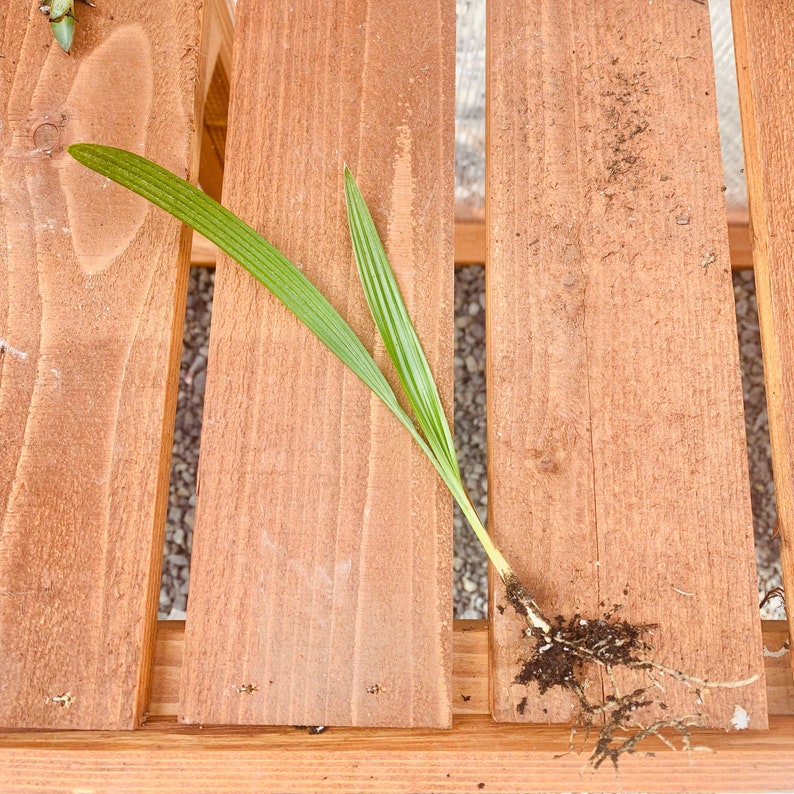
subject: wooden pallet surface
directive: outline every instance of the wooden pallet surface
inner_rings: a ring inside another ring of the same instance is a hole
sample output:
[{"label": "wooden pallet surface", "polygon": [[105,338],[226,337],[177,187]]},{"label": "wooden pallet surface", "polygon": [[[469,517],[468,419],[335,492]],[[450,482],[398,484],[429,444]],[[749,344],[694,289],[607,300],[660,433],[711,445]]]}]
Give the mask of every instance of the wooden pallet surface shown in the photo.
[{"label": "wooden pallet surface", "polygon": [[[654,624],[654,658],[670,666],[721,680],[740,680],[762,672],[745,433],[714,92],[714,79],[707,7],[694,3],[658,2],[650,6],[514,0],[489,3],[489,141],[487,306],[490,532],[549,614],[597,616],[619,603],[628,620]],[[494,714],[499,720],[568,720],[573,704],[530,695],[522,714],[516,713],[526,693],[512,684],[522,639],[498,584],[494,588]],[[729,728],[737,703],[736,691],[713,691],[703,707],[715,725]],[[741,704],[762,726],[766,707],[763,680],[741,691]],[[693,708],[691,692],[667,690],[666,706],[681,714]]]},{"label": "wooden pallet surface", "polygon": [[[457,622],[453,642],[452,709],[455,715],[451,731],[346,729],[337,727],[317,737],[289,728],[252,728],[181,726],[175,721],[184,648],[183,625],[159,623],[148,724],[137,732],[0,733],[0,787],[10,791],[50,790],[146,791],[200,788],[215,791],[259,791],[267,787],[285,791],[623,791],[760,791],[789,790],[794,768],[794,695],[788,654],[777,655],[787,636],[782,623],[764,625],[766,685],[771,730],[731,733],[697,731],[696,743],[708,748],[692,754],[674,753],[659,742],[651,751],[623,761],[619,779],[608,769],[581,775],[585,756],[574,754],[558,757],[567,745],[568,728],[494,724],[488,716],[487,625],[483,622]],[[475,262],[484,244],[484,226],[457,227],[455,240],[468,252],[455,259]],[[731,226],[731,253],[733,264],[751,259],[745,225]],[[764,243],[783,262],[785,227],[768,225]],[[760,307],[762,318],[776,316],[776,333],[781,334],[782,301],[774,316],[772,298]],[[768,295],[786,296],[785,270],[779,270],[768,279],[777,285]],[[785,185],[778,183],[757,199],[758,207],[785,194]],[[786,34],[775,18],[762,17],[755,24],[777,25],[780,34],[769,38],[775,47]],[[786,169],[766,151],[759,167]],[[145,667],[137,693],[137,709],[144,709]],[[753,80],[770,90],[760,77],[760,56],[755,52]],[[0,368],[0,402],[9,377]],[[0,8],[0,29],[9,30],[9,19]],[[184,286],[184,271],[176,275],[176,295]],[[774,108],[767,96],[761,110],[769,114]],[[6,309],[0,283],[0,318]],[[159,548],[153,548],[153,569],[157,568]],[[786,461],[778,457],[775,468],[785,471]],[[767,366],[780,367],[780,360],[771,356]],[[146,648],[151,642],[151,631],[143,636]],[[0,367],[9,362],[8,349]],[[785,400],[780,415],[785,420]]]},{"label": "wooden pallet surface", "polygon": [[[176,221],[70,160],[63,147],[80,140],[100,141],[143,152],[182,174],[196,174],[196,120],[200,113],[200,13],[192,7],[174,15],[166,3],[85,10],[91,23],[79,26],[72,58],[60,51],[36,5],[16,0],[0,7],[0,107],[2,146],[0,156],[0,339],[0,725],[60,728],[132,728],[145,704],[159,584],[190,236]],[[127,89],[129,75],[135,75],[134,90]]]},{"label": "wooden pallet surface", "polygon": [[[456,621],[454,641],[454,721],[450,731],[333,728],[317,736],[292,728],[180,726],[175,719],[185,626],[180,620],[159,622],[153,674],[154,684],[148,724],[134,733],[32,733],[0,734],[0,776],[13,792],[27,792],[47,778],[50,792],[71,791],[84,785],[95,791],[152,791],[182,788],[217,792],[262,790],[263,785],[279,791],[473,792],[493,790],[501,792],[600,791],[786,791],[794,764],[794,691],[787,656],[779,653],[788,639],[783,621],[766,621],[763,627],[770,712],[770,730],[739,733],[695,731],[694,743],[704,748],[689,755],[654,741],[621,766],[619,778],[610,767],[593,774],[584,770],[586,755],[565,753],[569,740],[569,728],[497,724],[488,716],[488,626],[486,621]],[[54,784],[53,771],[61,773]]]},{"label": "wooden pallet surface", "polygon": [[335,728],[317,736],[292,728],[203,728],[155,723],[128,734],[100,732],[90,739],[77,733],[0,736],[0,770],[9,792],[40,791],[43,779],[51,794],[86,789],[96,792],[147,792],[182,790],[216,792],[402,792],[406,793],[495,791],[506,794],[536,792],[759,792],[790,791],[794,758],[794,717],[771,717],[770,730],[737,733],[697,732],[693,740],[698,749],[691,753],[674,751],[660,741],[651,749],[622,760],[619,776],[609,767],[592,774],[585,768],[586,755],[565,752],[570,738],[568,726],[544,727],[495,723],[488,715],[457,716],[451,730]]},{"label": "wooden pallet surface", "polygon": [[[454,625],[453,648],[452,710],[454,715],[479,714],[490,714],[488,654],[489,631],[487,620],[455,620]],[[148,719],[176,720],[179,701],[179,684],[184,655],[184,621],[159,621],[153,671],[151,696],[147,710]],[[764,621],[763,632],[765,671],[770,714],[780,716],[794,716],[794,682],[791,674],[786,621]]]}]

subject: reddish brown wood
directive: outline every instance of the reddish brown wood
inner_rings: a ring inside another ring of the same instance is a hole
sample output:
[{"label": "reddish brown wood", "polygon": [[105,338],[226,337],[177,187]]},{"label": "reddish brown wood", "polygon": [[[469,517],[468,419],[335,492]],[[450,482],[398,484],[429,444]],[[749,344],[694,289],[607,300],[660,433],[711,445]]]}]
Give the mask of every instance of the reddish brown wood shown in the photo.
[{"label": "reddish brown wood", "polygon": [[168,3],[101,5],[81,12],[71,56],[60,51],[37,4],[13,0],[0,6],[0,191],[0,557],[0,725],[64,728],[130,728],[136,724],[146,699],[159,582],[190,236],[176,221],[72,161],[63,148],[74,141],[102,141],[147,155],[182,174],[195,174],[201,98],[200,8]]},{"label": "reddish brown wood", "polygon": [[[686,690],[667,685],[667,713],[704,712],[712,725],[729,727],[737,704],[748,710],[752,725],[765,726],[766,714],[742,405],[707,7],[693,2],[610,2],[507,0],[490,4],[489,153],[488,375],[490,475],[489,526],[498,544],[549,613],[598,615],[617,603],[634,622],[659,624],[653,639],[657,661],[708,679],[730,681],[760,675],[758,682],[740,690],[714,690],[700,707]],[[522,689],[511,685],[520,653],[518,621],[495,612],[493,698],[496,717],[514,721]],[[523,720],[564,719],[570,706],[531,697]],[[502,588],[495,587],[493,605],[503,604]]]},{"label": "reddish brown wood", "polygon": [[644,751],[622,759],[619,774],[606,764],[593,774],[584,767],[588,751],[567,753],[570,732],[567,726],[546,727],[495,723],[488,715],[463,715],[456,717],[451,730],[333,728],[316,737],[295,728],[217,728],[155,723],[132,733],[0,735],[0,775],[8,790],[21,793],[46,791],[67,794],[82,789],[116,794],[184,790],[232,794],[269,790],[299,794],[310,792],[409,794],[497,791],[504,794],[535,792],[759,792],[790,791],[794,762],[794,716],[770,719],[770,730],[741,732],[697,731],[692,740],[698,749],[690,753],[674,750],[657,740]]},{"label": "reddish brown wood", "polygon": [[[794,43],[794,22],[788,8],[752,0],[736,0],[732,3],[737,64],[753,243],[753,252],[772,450],[784,586],[790,595],[794,590],[794,470],[791,451],[794,434],[794,321],[792,310],[794,295],[791,264],[794,236],[792,225],[794,178],[790,156],[794,101],[792,94],[791,54]],[[788,606],[789,625],[794,627],[794,609]]]},{"label": "reddish brown wood", "polygon": [[[453,693],[452,706],[453,714],[490,714],[489,697],[489,652],[488,623],[484,620],[455,620],[453,639]],[[159,621],[152,679],[152,694],[147,710],[149,718],[163,718],[174,721],[178,706],[179,682],[184,653],[184,621]],[[785,621],[763,621],[764,662],[770,715],[794,715],[794,685],[789,660],[787,625]]]},{"label": "reddish brown wood", "polygon": [[232,65],[232,53],[234,34],[234,0],[208,0],[206,31],[204,48],[206,55],[204,79],[206,88],[204,107],[199,178],[200,188],[220,202],[224,165],[230,86],[229,81]]},{"label": "reddish brown wood", "polygon": [[723,791],[786,790],[794,767],[794,687],[787,659],[778,653],[788,638],[784,621],[765,622],[764,639],[770,710],[782,716],[771,719],[770,731],[735,734],[696,732],[694,743],[712,752],[676,753],[655,740],[622,765],[619,779],[609,768],[579,778],[585,755],[560,755],[568,745],[568,729],[494,724],[488,715],[488,630],[486,621],[455,621],[453,723],[452,731],[332,729],[318,737],[290,729],[182,727],[174,722],[183,649],[184,622],[162,620],[158,625],[149,722],[144,730],[122,735],[117,733],[0,734],[0,779],[14,791],[73,791],[81,787],[97,791],[150,791],[200,787],[209,792],[261,790],[264,779],[272,789],[291,791],[476,791],[480,782],[487,782],[485,790],[506,791]]},{"label": "reddish brown wood", "polygon": [[[484,223],[466,222],[456,222],[454,255],[456,267],[476,264],[485,265],[486,228]],[[747,223],[729,223],[728,228],[730,247],[731,267],[735,270],[751,269],[753,265],[750,233]],[[198,235],[194,235],[194,241],[191,256],[191,264],[196,266],[215,267],[218,249]]]},{"label": "reddish brown wood", "polygon": [[[184,722],[291,724],[449,725],[451,644],[451,503],[430,466],[388,411],[268,294],[237,266],[221,259],[215,293],[181,709]],[[287,4],[239,3],[224,194],[228,205],[259,229],[310,276],[384,361],[361,293],[349,245],[342,190],[342,163],[350,164],[370,204],[447,405],[451,404],[454,56],[454,5],[451,1],[353,3],[344,8],[310,0]]]}]

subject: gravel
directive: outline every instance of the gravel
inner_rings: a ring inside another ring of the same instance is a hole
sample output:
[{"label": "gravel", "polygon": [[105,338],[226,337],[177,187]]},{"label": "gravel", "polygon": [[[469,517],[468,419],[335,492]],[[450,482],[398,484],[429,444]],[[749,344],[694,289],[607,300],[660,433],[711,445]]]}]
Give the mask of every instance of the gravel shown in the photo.
[{"label": "gravel", "polygon": [[[754,279],[751,270],[734,273],[734,289],[740,350],[751,491],[760,600],[774,588],[781,586],[781,572],[779,538],[772,536],[776,520],[776,511],[763,366]],[[774,597],[762,607],[761,614],[764,619],[781,619],[785,617],[785,609],[780,598]]]},{"label": "gravel", "polygon": [[208,348],[208,340],[214,284],[214,270],[206,268],[191,268],[185,321],[173,449],[172,464],[159,604],[159,618],[184,619],[189,587],[189,568],[193,534],[194,511],[196,500],[196,481]]},{"label": "gravel", "polygon": [[[208,335],[215,271],[195,267],[191,272],[181,370],[159,608],[160,618],[184,619],[189,586],[189,569],[195,501],[195,486],[207,358]],[[484,268],[475,265],[456,270],[455,319],[455,432],[465,484],[483,520],[487,511],[484,315]],[[780,584],[779,541],[771,537],[776,517],[763,376],[754,285],[750,271],[734,274],[748,440],[752,500],[759,571],[759,591],[762,595]],[[453,569],[455,618],[483,618],[487,611],[487,567],[484,554],[456,507],[454,515],[454,550]],[[761,610],[764,618],[780,618],[784,615],[780,599],[774,598]]]}]

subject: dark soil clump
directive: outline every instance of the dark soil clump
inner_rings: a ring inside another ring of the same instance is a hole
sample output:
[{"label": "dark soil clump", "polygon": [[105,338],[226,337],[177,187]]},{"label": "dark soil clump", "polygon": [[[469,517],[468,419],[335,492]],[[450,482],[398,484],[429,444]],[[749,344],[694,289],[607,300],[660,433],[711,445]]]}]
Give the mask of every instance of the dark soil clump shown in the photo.
[{"label": "dark soil clump", "polygon": [[515,680],[521,684],[537,683],[541,694],[556,686],[578,690],[576,681],[586,663],[596,663],[610,668],[620,666],[637,667],[642,665],[651,646],[642,638],[655,627],[648,625],[634,625],[625,620],[612,621],[609,615],[597,620],[585,620],[578,614],[566,621],[562,616],[558,616],[553,622],[551,635],[544,638],[546,642],[536,644],[530,657],[523,662],[522,668]]},{"label": "dark soil clump", "polygon": [[[526,686],[536,684],[541,695],[556,687],[574,694],[579,704],[579,713],[572,728],[572,738],[578,728],[584,728],[586,738],[597,727],[598,737],[588,763],[595,769],[608,759],[617,769],[619,757],[625,753],[633,753],[638,743],[653,736],[669,744],[661,733],[665,728],[677,731],[685,748],[690,749],[690,729],[702,722],[699,714],[673,715],[649,724],[642,724],[641,712],[653,705],[665,711],[667,705],[656,701],[654,694],[663,690],[654,674],[665,675],[690,687],[697,703],[702,689],[714,687],[733,688],[750,684],[756,678],[724,683],[707,681],[657,663],[652,657],[653,647],[648,639],[656,626],[649,624],[636,624],[616,618],[619,604],[600,618],[587,619],[578,614],[568,619],[560,616],[551,621],[539,609],[535,600],[515,575],[511,574],[505,578],[507,600],[515,611],[527,621],[528,656],[522,663],[514,682]],[[614,673],[619,670],[645,671],[649,676],[647,684],[624,694],[618,690]],[[594,700],[589,697],[587,671],[594,666],[604,671],[612,684],[612,694],[601,694],[601,687],[592,687]],[[517,706],[517,712],[523,714],[529,701],[524,697]]]}]

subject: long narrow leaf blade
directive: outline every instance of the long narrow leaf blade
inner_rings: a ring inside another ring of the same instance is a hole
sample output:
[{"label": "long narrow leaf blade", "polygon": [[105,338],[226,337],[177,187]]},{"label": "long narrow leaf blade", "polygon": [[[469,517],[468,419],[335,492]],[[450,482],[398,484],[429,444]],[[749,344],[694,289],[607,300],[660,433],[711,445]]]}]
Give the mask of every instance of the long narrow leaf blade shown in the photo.
[{"label": "long narrow leaf blade", "polygon": [[351,239],[360,277],[366,298],[374,320],[419,424],[430,447],[456,478],[460,479],[453,439],[434,379],[389,263],[370,213],[350,171],[345,168],[345,191]]},{"label": "long narrow leaf blade", "polygon": [[253,229],[208,196],[182,179],[143,157],[121,149],[93,144],[75,144],[68,147],[69,154],[87,167],[142,196],[198,231],[237,261],[262,283],[387,405],[414,437],[418,436],[411,420],[400,406],[390,386],[367,350],[347,323],[302,272]]},{"label": "long narrow leaf blade", "polygon": [[452,468],[447,457],[439,457],[418,432],[410,418],[400,406],[388,382],[351,328],[307,278],[275,248],[240,219],[184,180],[143,157],[120,149],[93,144],[74,144],[67,149],[75,159],[91,169],[140,195],[201,233],[233,258],[262,283],[386,404],[424,452],[460,506],[502,577],[511,569],[492,543],[463,487],[457,465]]}]

